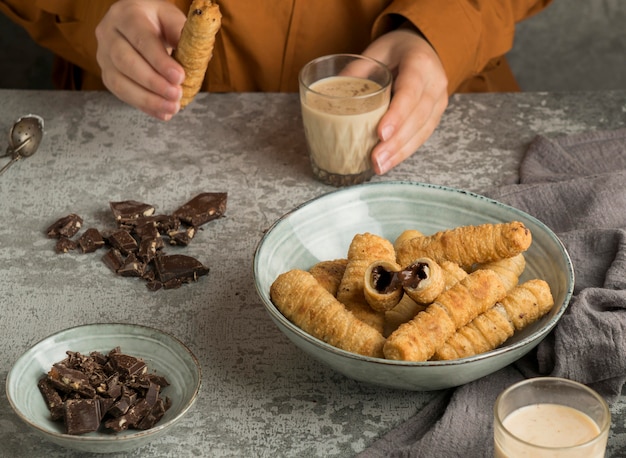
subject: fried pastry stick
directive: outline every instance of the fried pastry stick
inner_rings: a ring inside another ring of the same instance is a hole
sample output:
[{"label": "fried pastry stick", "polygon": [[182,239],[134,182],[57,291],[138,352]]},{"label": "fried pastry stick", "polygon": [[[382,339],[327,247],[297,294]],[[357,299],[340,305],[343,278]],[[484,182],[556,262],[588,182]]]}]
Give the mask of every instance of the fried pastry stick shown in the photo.
[{"label": "fried pastry stick", "polygon": [[465,268],[475,264],[495,261],[501,259],[512,257],[528,249],[532,240],[530,230],[520,222],[515,221],[507,223],[487,224],[475,226],[462,226],[452,229],[438,232],[429,236],[411,238],[400,245],[397,250],[397,262],[401,265],[406,265],[414,259],[421,257],[429,257],[438,262],[445,260],[451,261]]},{"label": "fried pastry stick", "polygon": [[364,296],[366,301],[373,310],[383,312],[390,310],[398,304],[403,295],[403,290],[398,275],[401,269],[397,263],[383,260],[378,260],[371,263],[367,268],[364,275]]},{"label": "fried pastry stick", "polygon": [[382,349],[385,340],[381,333],[358,319],[341,304],[336,298],[317,282],[309,272],[295,269],[279,275],[270,288],[270,297],[272,301],[285,317],[309,334],[329,344],[347,351],[373,357],[383,357]]},{"label": "fried pastry stick", "polygon": [[434,302],[408,322],[403,324],[388,337],[383,349],[386,358],[396,360],[419,361],[426,361],[432,357],[436,350],[446,342],[457,330],[494,305],[505,297],[506,291],[497,274],[489,270],[477,270],[439,296]]},{"label": "fried pastry stick", "polygon": [[337,299],[358,318],[376,329],[382,333],[384,324],[384,313],[372,309],[367,302],[364,295],[364,283],[365,273],[369,265],[374,261],[384,261],[395,262],[395,251],[391,242],[384,238],[371,233],[355,234],[350,244],[347,255],[348,263],[337,293]]},{"label": "fried pastry stick", "polygon": [[[414,318],[419,312],[424,310],[435,298],[426,297],[416,290],[416,294],[411,294],[411,289],[405,286],[405,293],[397,305],[393,308],[385,313],[385,322],[383,335],[388,336],[402,324]],[[463,279],[469,274],[466,271],[456,264],[448,261],[444,261],[439,265],[444,282],[442,292],[450,288]],[[431,299],[425,303],[424,299]]]},{"label": "fried pastry stick", "polygon": [[221,25],[221,13],[218,5],[210,0],[193,0],[189,9],[186,22],[183,27],[178,45],[172,55],[182,66],[185,72],[185,79],[182,85],[183,93],[181,101],[181,108],[186,107],[200,90],[209,62],[212,57],[216,34],[219,30]]},{"label": "fried pastry stick", "polygon": [[460,329],[442,346],[437,349],[432,360],[449,360],[471,356],[495,349],[513,335],[515,331],[519,331],[548,313],[554,302],[549,286],[545,281],[538,279],[533,279],[513,288],[504,299]]},{"label": "fried pastry stick", "polygon": [[336,259],[334,260],[320,261],[311,267],[309,271],[320,284],[334,296],[336,296],[341,280],[343,277],[348,261],[347,259]]},{"label": "fried pastry stick", "polygon": [[412,299],[406,294],[404,294],[396,306],[385,313],[385,318],[384,323],[383,334],[386,338],[393,333],[399,326],[411,320],[420,312],[426,309],[427,305],[419,304]]},{"label": "fried pastry stick", "polygon": [[424,236],[424,234],[418,230],[414,229],[407,229],[402,232],[393,242],[395,251],[399,250],[398,249],[404,242],[413,238],[420,237]]},{"label": "fried pastry stick", "polygon": [[519,278],[525,269],[526,261],[523,253],[518,254],[518,255],[508,258],[478,265],[476,268],[483,269],[489,269],[495,271],[499,276],[508,292],[518,285]]}]

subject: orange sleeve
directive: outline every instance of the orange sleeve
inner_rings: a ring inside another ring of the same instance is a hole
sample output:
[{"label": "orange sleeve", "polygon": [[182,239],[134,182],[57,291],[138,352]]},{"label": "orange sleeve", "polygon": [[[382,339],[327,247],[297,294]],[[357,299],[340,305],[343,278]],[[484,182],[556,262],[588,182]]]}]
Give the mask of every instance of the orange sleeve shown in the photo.
[{"label": "orange sleeve", "polygon": [[26,30],[36,43],[64,59],[75,64],[89,72],[99,75],[100,71],[96,59],[97,42],[94,32],[95,28],[111,5],[115,0],[98,1],[46,0],[25,1],[19,0],[0,0],[0,11],[21,27]]},{"label": "orange sleeve", "polygon": [[396,27],[400,18],[411,22],[431,44],[441,59],[449,81],[448,92],[453,93],[466,81],[499,64],[501,58],[512,48],[516,23],[544,9],[552,0],[394,0],[376,20],[373,31],[374,38]]}]

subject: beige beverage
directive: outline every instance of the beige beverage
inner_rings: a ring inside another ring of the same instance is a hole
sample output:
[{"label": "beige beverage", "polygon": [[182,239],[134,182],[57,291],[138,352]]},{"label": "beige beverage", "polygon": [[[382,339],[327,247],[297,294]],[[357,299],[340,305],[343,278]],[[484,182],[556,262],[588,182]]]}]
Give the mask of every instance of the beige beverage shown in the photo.
[{"label": "beige beverage", "polygon": [[302,112],[304,127],[312,165],[316,176],[320,174],[354,176],[358,177],[369,173],[365,180],[371,176],[371,167],[370,153],[378,141],[376,131],[378,123],[389,106],[389,87],[384,89],[377,83],[368,79],[349,76],[331,76],[312,83],[302,100]]},{"label": "beige beverage", "polygon": [[601,431],[596,423],[586,414],[572,407],[557,404],[541,403],[522,407],[509,414],[503,421],[503,427],[522,441],[514,440],[504,435],[496,436],[495,447],[495,456],[499,458],[528,457],[538,458],[549,457],[571,458],[575,457],[586,458],[603,458],[606,444],[606,440],[597,440],[584,446],[582,445],[598,437]]}]

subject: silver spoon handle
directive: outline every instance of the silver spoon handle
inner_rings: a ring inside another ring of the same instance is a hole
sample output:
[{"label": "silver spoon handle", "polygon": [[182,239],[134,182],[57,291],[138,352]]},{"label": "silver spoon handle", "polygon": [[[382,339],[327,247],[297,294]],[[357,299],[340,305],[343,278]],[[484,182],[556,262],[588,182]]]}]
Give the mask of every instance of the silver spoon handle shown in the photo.
[{"label": "silver spoon handle", "polygon": [[21,157],[22,156],[17,155],[13,157],[11,161],[10,161],[6,164],[0,169],[0,175],[1,175],[14,163],[18,161]]}]

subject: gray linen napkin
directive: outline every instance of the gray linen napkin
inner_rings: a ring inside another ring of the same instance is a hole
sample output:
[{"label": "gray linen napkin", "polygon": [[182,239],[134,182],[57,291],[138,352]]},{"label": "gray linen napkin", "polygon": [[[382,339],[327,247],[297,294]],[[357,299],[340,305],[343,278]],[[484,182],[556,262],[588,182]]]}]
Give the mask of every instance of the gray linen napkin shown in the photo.
[{"label": "gray linen napkin", "polygon": [[495,399],[504,388],[524,378],[545,375],[564,377],[584,383],[598,391],[610,404],[618,397],[626,380],[626,128],[617,131],[595,132],[557,138],[536,137],[529,147],[520,169],[520,183],[487,191],[486,195],[520,209],[538,218],[558,234],[571,256],[576,276],[574,295],[566,312],[551,334],[534,350],[521,360],[491,375],[457,388],[438,393],[427,407],[403,424],[388,433],[360,454],[360,458],[381,457],[493,457],[492,433],[492,415]]}]

